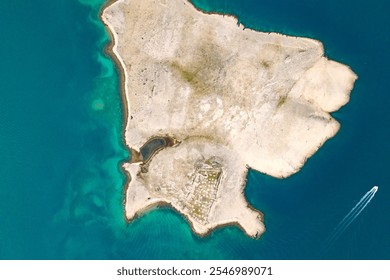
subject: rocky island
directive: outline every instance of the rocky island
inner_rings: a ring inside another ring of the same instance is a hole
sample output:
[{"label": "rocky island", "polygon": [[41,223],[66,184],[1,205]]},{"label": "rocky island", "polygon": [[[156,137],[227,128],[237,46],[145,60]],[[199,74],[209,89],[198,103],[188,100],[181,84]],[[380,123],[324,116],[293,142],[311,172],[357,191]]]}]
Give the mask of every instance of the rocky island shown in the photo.
[{"label": "rocky island", "polygon": [[350,93],[357,76],[346,66],[325,58],[322,44],[314,39],[292,37],[274,33],[264,33],[244,28],[235,17],[202,13],[186,0],[119,0],[106,5],[101,16],[113,38],[112,54],[123,74],[123,89],[126,111],[125,141],[132,153],[132,161],[123,165],[129,176],[125,198],[125,215],[129,221],[151,208],[161,204],[170,205],[184,216],[197,234],[204,235],[220,225],[237,224],[251,237],[258,238],[265,230],[262,213],[250,207],[243,194],[248,167],[280,179],[298,172],[307,159],[328,139],[336,134],[340,125],[330,114],[348,102]]}]

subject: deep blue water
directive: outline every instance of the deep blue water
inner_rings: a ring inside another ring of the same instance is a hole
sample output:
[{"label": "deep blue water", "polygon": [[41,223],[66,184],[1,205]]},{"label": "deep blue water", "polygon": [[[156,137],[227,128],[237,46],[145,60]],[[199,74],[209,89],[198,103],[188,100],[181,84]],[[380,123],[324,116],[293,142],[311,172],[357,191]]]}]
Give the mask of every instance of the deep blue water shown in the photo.
[{"label": "deep blue water", "polygon": [[[249,173],[246,195],[251,204],[264,212],[267,231],[260,240],[251,240],[235,227],[221,228],[206,238],[199,238],[193,234],[184,219],[174,211],[167,209],[154,210],[127,226],[123,219],[122,194],[125,178],[120,169],[120,163],[129,156],[122,142],[122,114],[118,73],[110,59],[103,52],[109,39],[97,16],[104,0],[39,0],[35,1],[13,0],[0,2],[0,75],[0,237],[0,259],[390,259],[390,146],[390,116],[387,111],[390,106],[389,52],[390,38],[389,2],[382,0],[371,1],[333,0],[324,1],[194,0],[195,5],[204,10],[235,14],[245,26],[261,30],[315,38],[323,42],[328,58],[350,65],[359,76],[349,103],[333,116],[341,122],[342,128],[335,138],[328,141],[307,163],[301,172],[285,180],[278,180],[253,171]],[[323,250],[325,240],[342,219],[367,191],[376,184],[380,190],[363,212],[331,246]]]}]

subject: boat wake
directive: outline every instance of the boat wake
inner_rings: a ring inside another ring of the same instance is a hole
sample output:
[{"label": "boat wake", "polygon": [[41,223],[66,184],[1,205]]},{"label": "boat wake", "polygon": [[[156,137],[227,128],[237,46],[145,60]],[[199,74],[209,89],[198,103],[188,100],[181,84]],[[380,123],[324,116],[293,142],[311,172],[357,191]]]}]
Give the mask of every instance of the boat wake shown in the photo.
[{"label": "boat wake", "polygon": [[327,239],[325,243],[324,250],[327,251],[349,226],[360,214],[367,206],[373,198],[378,190],[378,186],[374,186],[371,190],[368,191],[350,211],[341,221],[333,231],[329,237]]}]

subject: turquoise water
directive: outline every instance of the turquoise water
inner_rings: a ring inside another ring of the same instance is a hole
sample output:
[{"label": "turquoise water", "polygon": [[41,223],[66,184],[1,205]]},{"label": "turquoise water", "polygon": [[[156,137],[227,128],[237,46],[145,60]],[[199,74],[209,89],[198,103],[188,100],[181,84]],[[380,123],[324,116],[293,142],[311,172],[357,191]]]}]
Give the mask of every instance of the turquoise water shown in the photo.
[{"label": "turquoise water", "polygon": [[[342,128],[335,138],[329,141],[310,159],[301,172],[285,180],[274,179],[253,171],[249,173],[246,194],[251,204],[265,213],[267,232],[258,240],[251,240],[235,227],[221,228],[206,238],[195,237],[183,218],[171,209],[157,209],[128,225],[123,220],[122,199],[125,178],[120,169],[120,164],[129,157],[121,138],[123,118],[119,90],[119,76],[112,62],[103,52],[109,39],[97,16],[104,0],[39,0],[32,2],[22,0],[0,1],[1,60],[0,107],[0,155],[2,159],[0,170],[0,259],[390,259],[390,253],[390,186],[390,137],[388,109],[390,105],[389,53],[390,5],[387,1],[322,1],[198,0],[194,3],[203,10],[235,14],[245,26],[267,31],[273,31],[319,39],[324,43],[327,57],[348,64],[359,76],[350,103],[333,115],[342,123]],[[331,246],[324,248],[325,241],[343,218],[367,191],[377,184],[380,188],[369,205]]]}]

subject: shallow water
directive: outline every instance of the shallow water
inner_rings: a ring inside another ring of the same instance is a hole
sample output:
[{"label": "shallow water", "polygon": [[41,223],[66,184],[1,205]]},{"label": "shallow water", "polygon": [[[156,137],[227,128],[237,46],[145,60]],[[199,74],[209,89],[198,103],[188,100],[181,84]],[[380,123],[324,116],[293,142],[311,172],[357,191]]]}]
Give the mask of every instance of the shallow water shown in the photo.
[{"label": "shallow water", "polygon": [[[314,259],[390,259],[390,244],[389,205],[390,167],[389,95],[390,81],[387,77],[389,66],[389,4],[385,1],[297,1],[213,0],[198,0],[193,2],[201,9],[237,15],[241,23],[248,27],[298,36],[308,36],[322,41],[329,58],[348,64],[359,76],[350,103],[333,115],[343,124],[340,132],[317,152],[299,173],[285,180],[276,179],[253,171],[249,171],[246,195],[251,204],[264,212],[267,231],[259,240],[248,239],[237,227],[219,229],[206,238],[199,238],[193,234],[185,220],[173,210],[164,208],[152,211],[127,226],[124,220],[122,205],[125,178],[120,168],[121,163],[129,157],[122,140],[123,120],[119,87],[119,76],[111,60],[102,52],[109,40],[97,13],[103,4],[103,0],[35,1],[0,1],[1,57],[0,72],[2,76],[0,87],[0,153],[2,160],[0,171],[0,258],[5,259]],[[357,202],[374,185],[380,186],[376,196],[365,209],[325,253],[320,250],[334,229]]]},{"label": "shallow water", "polygon": [[165,139],[161,137],[159,138],[154,138],[148,141],[140,148],[140,152],[142,156],[144,162],[148,161],[151,156],[158,150],[166,146],[167,144]]}]

